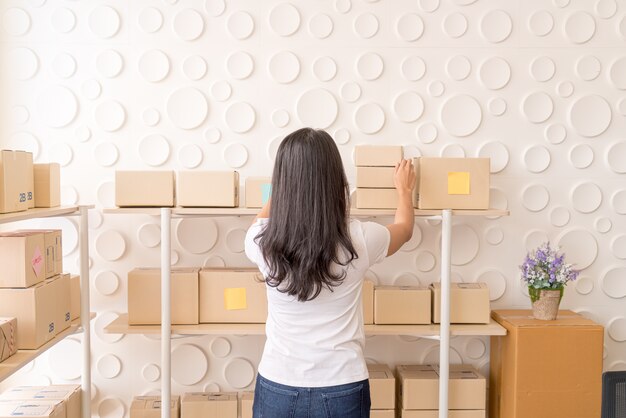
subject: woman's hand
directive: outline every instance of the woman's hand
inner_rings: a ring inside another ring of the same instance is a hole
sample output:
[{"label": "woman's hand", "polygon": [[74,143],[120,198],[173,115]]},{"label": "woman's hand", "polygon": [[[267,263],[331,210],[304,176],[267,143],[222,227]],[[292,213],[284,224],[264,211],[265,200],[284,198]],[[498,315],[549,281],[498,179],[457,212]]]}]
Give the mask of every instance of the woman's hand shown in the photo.
[{"label": "woman's hand", "polygon": [[415,170],[412,159],[404,159],[395,165],[394,184],[399,194],[407,194],[411,196],[416,183],[416,177]]}]

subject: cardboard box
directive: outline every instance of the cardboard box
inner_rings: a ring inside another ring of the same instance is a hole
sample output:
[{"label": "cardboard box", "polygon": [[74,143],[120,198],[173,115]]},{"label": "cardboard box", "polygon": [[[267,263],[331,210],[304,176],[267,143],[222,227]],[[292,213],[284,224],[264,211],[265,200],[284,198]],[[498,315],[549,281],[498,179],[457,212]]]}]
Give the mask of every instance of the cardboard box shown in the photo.
[{"label": "cardboard box", "polygon": [[46,276],[45,256],[46,252],[44,236],[42,233],[14,232],[0,234],[0,275],[0,288],[24,288],[32,286],[44,280]]},{"label": "cardboard box", "polygon": [[395,409],[391,409],[393,410],[371,410],[370,413],[370,418],[394,418],[396,417],[395,413]]},{"label": "cardboard box", "polygon": [[48,386],[22,386],[14,387],[6,391],[0,396],[0,400],[26,401],[30,400],[41,401],[59,401],[65,403],[66,415],[67,418],[81,418],[81,387],[78,385],[52,385]]},{"label": "cardboard box", "polygon": [[253,413],[254,391],[246,391],[241,393],[241,418],[253,418]]},{"label": "cardboard box", "polygon": [[[400,403],[403,410],[437,410],[439,399],[439,380],[438,367],[430,365],[399,365],[397,369]],[[486,405],[486,378],[469,365],[450,365],[449,388],[449,410],[484,410]]]},{"label": "cardboard box", "polygon": [[70,275],[70,316],[72,321],[80,317],[81,313],[81,291],[80,276],[76,275]]},{"label": "cardboard box", "polygon": [[34,164],[34,183],[35,207],[42,207],[47,208],[60,206],[60,165],[57,163],[49,163],[47,164]]},{"label": "cardboard box", "polygon": [[[450,322],[459,324],[470,323],[477,323],[488,324],[490,321],[490,306],[489,289],[485,283],[450,283]],[[432,295],[433,323],[440,323],[441,295],[441,284],[438,282],[431,284]]]},{"label": "cardboard box", "polygon": [[58,400],[13,400],[15,401],[7,400],[3,401],[0,401],[0,418],[18,417],[23,418],[67,418],[66,406],[65,402]]},{"label": "cardboard box", "polygon": [[396,383],[394,375],[390,368],[385,364],[368,364],[367,366],[369,374],[370,394],[371,398],[371,409],[374,410],[394,409],[396,404],[396,397],[395,395]]},{"label": "cardboard box", "polygon": [[245,184],[246,207],[251,208],[262,208],[271,196],[271,177],[246,177]]},{"label": "cardboard box", "polygon": [[402,146],[383,146],[364,145],[355,147],[355,160],[356,166],[394,167],[403,157],[403,150]]},{"label": "cardboard box", "polygon": [[370,189],[364,188],[356,188],[356,207],[360,209],[396,209],[398,205],[398,192],[394,189],[385,189],[381,188],[377,189],[371,188]]},{"label": "cardboard box", "polygon": [[[128,320],[130,325],[161,325],[161,270],[154,268],[136,268],[128,273]],[[171,316],[172,324],[198,324],[198,316],[199,306],[198,301],[199,293],[198,274],[199,268],[173,268],[171,272]]]},{"label": "cardboard box", "polygon": [[421,157],[417,159],[418,173],[418,208],[423,209],[489,209],[490,178],[490,158],[443,158]]},{"label": "cardboard box", "polygon": [[394,179],[395,167],[356,167],[356,188],[388,188],[395,189]]},{"label": "cardboard box", "polygon": [[35,201],[34,190],[35,188],[34,175],[33,154],[29,152],[26,152],[26,166],[25,170],[26,178],[26,196],[28,204],[29,209],[35,207]]},{"label": "cardboard box", "polygon": [[70,278],[69,273],[59,275],[47,280],[48,284],[52,287],[54,292],[55,314],[55,328],[57,334],[70,327],[71,321],[71,301]]},{"label": "cardboard box", "polygon": [[174,171],[116,171],[115,196],[117,207],[173,207],[175,204],[174,189]]},{"label": "cardboard box", "polygon": [[599,417],[601,413],[601,404],[603,360],[603,327],[571,311],[560,311],[556,321],[543,321],[534,319],[530,310],[495,310],[491,316],[507,330],[507,336],[491,337],[490,356],[490,416],[496,418],[566,418],[576,417],[583,418]]},{"label": "cardboard box", "polygon": [[374,324],[431,324],[431,293],[428,288],[405,286],[376,286],[374,293]]},{"label": "cardboard box", "polygon": [[196,171],[179,171],[177,177],[177,189],[176,193],[178,205],[182,207],[239,207],[239,173],[236,171],[212,171],[198,170]]},{"label": "cardboard box", "polygon": [[20,230],[15,232],[22,233],[26,233],[30,234],[35,233],[43,233],[45,250],[44,254],[45,266],[45,278],[49,278],[62,273],[63,271],[62,242],[62,230],[54,229],[47,230],[43,229],[41,230]]},{"label": "cardboard box", "polygon": [[[448,410],[448,418],[486,418],[486,412],[483,408],[483,410]],[[402,410],[401,414],[401,418],[439,418],[439,410]]]},{"label": "cardboard box", "polygon": [[29,205],[28,198],[30,176],[28,173],[28,160],[32,161],[32,154],[21,151],[0,150],[0,213],[7,213],[27,210]]},{"label": "cardboard box", "polygon": [[182,398],[181,407],[181,418],[238,418],[238,400],[236,392],[207,392],[205,393],[198,392],[194,393],[185,393]]},{"label": "cardboard box", "polygon": [[[131,404],[130,411],[130,418],[161,418],[161,396],[135,396]],[[180,415],[180,396],[172,396],[170,404],[171,418],[178,418]]]},{"label": "cardboard box", "polygon": [[374,323],[374,283],[369,280],[364,280],[362,290],[363,321],[365,325],[369,325]]},{"label": "cardboard box", "polygon": [[57,311],[57,306],[54,299],[56,295],[55,288],[45,281],[28,288],[0,288],[0,316],[11,316],[16,317],[19,329],[18,338],[18,349],[37,349],[56,335],[57,329],[55,323]]},{"label": "cardboard box", "polygon": [[265,323],[267,316],[267,299],[265,283],[259,270],[255,268],[241,268],[237,269],[225,268],[205,268],[200,271],[200,323]]},{"label": "cardboard box", "polygon": [[8,358],[17,352],[17,320],[13,317],[0,317],[0,363]]}]

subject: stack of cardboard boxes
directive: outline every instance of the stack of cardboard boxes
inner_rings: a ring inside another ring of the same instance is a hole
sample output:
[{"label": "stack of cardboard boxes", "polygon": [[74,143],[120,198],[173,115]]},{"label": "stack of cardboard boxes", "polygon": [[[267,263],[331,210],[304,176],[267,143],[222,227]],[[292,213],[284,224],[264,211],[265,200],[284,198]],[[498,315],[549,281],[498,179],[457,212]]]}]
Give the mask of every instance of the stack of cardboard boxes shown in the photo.
[{"label": "stack of cardboard boxes", "polygon": [[[172,418],[252,418],[252,407],[254,392],[242,392],[239,397],[238,392],[193,392],[183,394],[182,397],[178,396],[172,396],[170,405]],[[161,414],[161,398],[157,396],[138,396],[133,399],[130,410],[130,418],[160,418]]]},{"label": "stack of cardboard boxes", "polygon": [[52,385],[50,386],[21,386],[10,389],[0,395],[0,417],[34,417],[61,418],[81,418],[81,390],[80,386],[72,385]]},{"label": "stack of cardboard boxes", "polygon": [[395,418],[396,396],[396,383],[394,375],[390,368],[384,364],[368,364],[371,405],[370,418]]},{"label": "stack of cardboard boxes", "polygon": [[401,146],[357,146],[355,149],[355,160],[357,171],[357,176],[356,207],[360,209],[392,209],[397,208],[398,202],[398,197],[395,189],[394,182],[395,165],[403,159],[403,150]]}]

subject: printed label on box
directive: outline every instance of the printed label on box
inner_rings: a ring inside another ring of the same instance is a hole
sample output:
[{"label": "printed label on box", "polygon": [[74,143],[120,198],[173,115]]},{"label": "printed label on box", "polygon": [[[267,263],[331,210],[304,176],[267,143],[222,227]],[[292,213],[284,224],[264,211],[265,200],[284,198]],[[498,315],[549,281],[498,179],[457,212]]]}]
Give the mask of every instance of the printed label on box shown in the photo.
[{"label": "printed label on box", "polygon": [[448,172],[448,195],[470,195],[470,172]]},{"label": "printed label on box", "polygon": [[272,188],[270,183],[266,183],[261,185],[262,199],[262,204],[265,205],[269,200],[271,196],[271,190]]},{"label": "printed label on box", "polygon": [[12,416],[44,416],[50,408],[50,406],[44,405],[30,405],[20,405],[13,411]]},{"label": "printed label on box", "polygon": [[34,271],[36,276],[40,276],[40,275],[44,261],[40,248],[37,246],[35,249],[31,262],[33,270]]},{"label": "printed label on box", "polygon": [[247,303],[246,288],[225,288],[224,291],[224,305],[226,310],[240,310],[247,309]]}]

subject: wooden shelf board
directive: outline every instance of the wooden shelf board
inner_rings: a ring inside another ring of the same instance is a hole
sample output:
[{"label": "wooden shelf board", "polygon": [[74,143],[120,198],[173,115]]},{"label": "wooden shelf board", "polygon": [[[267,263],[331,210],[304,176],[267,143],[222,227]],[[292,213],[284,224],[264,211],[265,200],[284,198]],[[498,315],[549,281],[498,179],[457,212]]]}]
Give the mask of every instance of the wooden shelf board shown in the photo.
[{"label": "wooden shelf board", "polygon": [[[63,331],[52,339],[37,349],[29,350],[18,350],[17,353],[0,363],[0,382],[6,379],[30,362],[69,336],[75,334],[82,332],[81,323],[81,319],[77,318],[71,323],[70,327]],[[95,317],[95,313],[91,313],[90,318],[92,319]]]},{"label": "wooden shelf board", "polygon": [[35,208],[20,212],[0,214],[0,224],[38,218],[53,217],[73,214],[79,210],[79,206],[61,206],[53,208]]},{"label": "wooden shelf board", "polygon": [[[172,325],[172,334],[193,335],[265,335],[265,324],[200,324],[198,325]],[[393,335],[426,336],[439,336],[439,325],[435,324],[427,325],[364,325],[365,335]],[[491,319],[490,324],[451,325],[451,335],[456,336],[491,336],[506,335],[506,329]],[[105,333],[132,334],[160,334],[161,330],[160,325],[128,325],[128,314],[123,314],[104,328]]]}]

